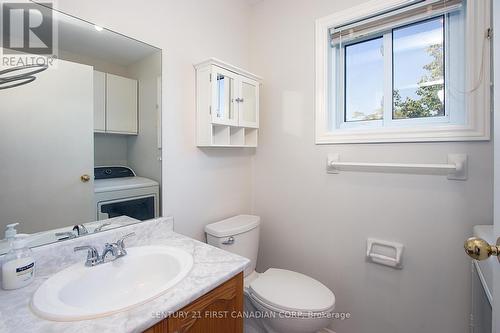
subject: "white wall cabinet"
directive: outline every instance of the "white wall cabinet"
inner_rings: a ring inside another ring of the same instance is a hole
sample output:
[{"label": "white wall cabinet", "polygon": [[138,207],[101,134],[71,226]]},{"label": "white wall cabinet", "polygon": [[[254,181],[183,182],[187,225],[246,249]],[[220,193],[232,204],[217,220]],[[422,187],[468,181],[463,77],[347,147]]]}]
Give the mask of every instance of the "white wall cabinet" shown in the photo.
[{"label": "white wall cabinet", "polygon": [[259,89],[261,78],[251,73],[213,58],[194,66],[196,67],[197,100],[197,146],[202,147],[257,147],[259,121]]},{"label": "white wall cabinet", "polygon": [[94,104],[94,132],[98,132],[102,133],[106,131],[106,114],[105,110],[106,106],[106,98],[105,94],[106,88],[106,74],[102,72],[96,71],[94,70],[93,74]]},{"label": "white wall cabinet", "polygon": [[103,133],[128,134],[134,135],[138,134],[138,84],[136,80],[98,71],[94,71],[94,132]]}]

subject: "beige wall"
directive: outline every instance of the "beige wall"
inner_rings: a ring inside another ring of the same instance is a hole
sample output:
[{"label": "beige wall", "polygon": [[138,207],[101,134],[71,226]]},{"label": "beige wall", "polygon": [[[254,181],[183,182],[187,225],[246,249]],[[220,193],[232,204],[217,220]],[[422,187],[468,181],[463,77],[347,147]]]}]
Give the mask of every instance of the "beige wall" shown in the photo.
[{"label": "beige wall", "polygon": [[249,212],[251,208],[252,164],[253,150],[198,149],[195,145],[195,75],[193,64],[214,56],[244,68],[249,66],[249,7],[244,1],[224,0],[198,1],[194,0],[158,0],[145,2],[116,0],[103,1],[99,0],[59,0],[56,5],[60,10],[148,43],[163,49],[163,148],[165,152],[163,163],[163,214],[175,216],[175,231],[200,239],[204,238],[203,227],[206,223],[241,212]]}]

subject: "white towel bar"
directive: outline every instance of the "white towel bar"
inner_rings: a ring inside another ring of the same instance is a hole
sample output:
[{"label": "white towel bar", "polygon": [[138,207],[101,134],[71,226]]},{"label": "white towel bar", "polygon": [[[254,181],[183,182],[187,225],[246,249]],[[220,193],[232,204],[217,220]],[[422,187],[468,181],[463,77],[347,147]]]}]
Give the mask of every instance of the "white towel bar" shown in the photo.
[{"label": "white towel bar", "polygon": [[400,163],[377,163],[355,162],[341,162],[339,153],[328,154],[327,167],[327,173],[335,174],[341,171],[355,171],[378,172],[407,173],[425,174],[446,175],[448,179],[457,180],[467,180],[467,154],[448,154],[448,164],[422,164]]}]

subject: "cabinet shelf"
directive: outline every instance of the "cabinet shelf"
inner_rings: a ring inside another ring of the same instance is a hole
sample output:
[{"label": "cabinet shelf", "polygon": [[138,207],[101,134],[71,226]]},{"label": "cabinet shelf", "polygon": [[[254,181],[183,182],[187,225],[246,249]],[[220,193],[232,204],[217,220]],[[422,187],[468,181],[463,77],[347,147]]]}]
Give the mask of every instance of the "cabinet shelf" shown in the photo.
[{"label": "cabinet shelf", "polygon": [[223,124],[215,122],[212,122],[212,125],[221,126],[226,126],[234,128],[244,128],[253,129],[257,129],[260,127],[256,126],[247,126],[231,124]]},{"label": "cabinet shelf", "polygon": [[199,147],[239,147],[237,148],[246,147],[257,147],[257,138],[258,130],[254,128],[250,128],[238,127],[226,125],[212,124],[212,130],[211,139],[210,143],[204,144],[198,144]]},{"label": "cabinet shelf", "polygon": [[200,145],[197,147],[204,148],[256,148],[256,146],[250,145],[217,145],[214,144],[210,145]]},{"label": "cabinet shelf", "polygon": [[197,147],[219,147],[230,148],[257,147],[258,141],[259,115],[259,93],[261,78],[244,70],[215,59],[211,59],[196,65],[197,111],[196,117],[197,127]]}]

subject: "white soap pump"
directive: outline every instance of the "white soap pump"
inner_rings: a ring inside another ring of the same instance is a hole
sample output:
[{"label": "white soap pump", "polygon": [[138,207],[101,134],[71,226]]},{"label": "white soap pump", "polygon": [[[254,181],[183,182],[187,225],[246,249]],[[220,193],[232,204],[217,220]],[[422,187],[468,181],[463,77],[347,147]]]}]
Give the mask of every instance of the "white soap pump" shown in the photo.
[{"label": "white soap pump", "polygon": [[6,226],[5,235],[5,239],[7,240],[11,240],[15,238],[17,234],[17,230],[14,228],[20,223],[11,223],[13,224],[9,224]]},{"label": "white soap pump", "polygon": [[10,250],[4,257],[2,261],[2,288],[8,290],[21,288],[33,282],[35,275],[35,260],[32,252],[27,245],[27,237],[25,236],[17,235],[17,231],[15,228],[19,223],[8,224],[5,233],[5,237],[9,243]]}]

